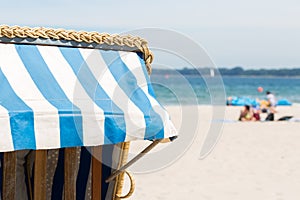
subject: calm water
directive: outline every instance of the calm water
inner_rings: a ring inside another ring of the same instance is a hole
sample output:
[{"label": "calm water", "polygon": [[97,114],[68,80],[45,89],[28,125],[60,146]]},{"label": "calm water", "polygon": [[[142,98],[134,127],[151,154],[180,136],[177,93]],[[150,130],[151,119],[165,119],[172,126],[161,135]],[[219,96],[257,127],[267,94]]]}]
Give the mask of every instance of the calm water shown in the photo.
[{"label": "calm water", "polygon": [[[286,99],[293,103],[300,103],[300,78],[289,78],[261,77],[257,78],[249,77],[222,77],[224,85],[220,84],[212,84],[212,86],[208,87],[204,79],[198,76],[182,76],[176,75],[172,76],[162,75],[152,75],[151,78],[156,95],[159,100],[163,105],[182,104],[211,104],[211,98],[209,90],[220,91],[218,94],[222,94],[222,88],[226,89],[224,94],[228,97],[231,96],[246,97],[264,99],[266,90],[270,91],[275,95],[277,99]],[[264,92],[260,94],[257,90],[258,87],[264,87]],[[219,97],[225,104],[224,95],[219,95]]]}]

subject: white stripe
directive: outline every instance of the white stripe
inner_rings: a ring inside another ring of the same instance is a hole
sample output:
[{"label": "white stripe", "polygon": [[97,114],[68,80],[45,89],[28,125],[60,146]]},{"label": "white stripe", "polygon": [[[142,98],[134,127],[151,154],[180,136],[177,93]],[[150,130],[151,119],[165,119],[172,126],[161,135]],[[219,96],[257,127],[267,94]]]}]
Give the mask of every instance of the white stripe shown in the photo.
[{"label": "white stripe", "polygon": [[149,94],[148,89],[147,81],[145,77],[144,72],[142,68],[143,67],[140,62],[139,58],[137,54],[133,52],[128,52],[120,51],[119,53],[122,60],[133,74],[136,77],[138,86],[142,89],[149,100],[155,112],[160,115],[161,119],[163,120],[164,128],[164,136],[165,138],[173,136],[177,134],[174,126],[170,120],[169,116],[166,110],[158,103],[156,99]]},{"label": "white stripe", "polygon": [[36,144],[36,149],[55,148],[60,147],[60,142],[59,119],[57,109],[48,102],[40,92],[33,81],[28,73],[17,52],[14,45],[10,44],[0,44],[0,63],[2,70],[16,94],[33,110],[34,114],[34,125]]},{"label": "white stripe", "polygon": [[101,86],[107,94],[119,108],[123,110],[126,126],[126,137],[125,141],[140,139],[144,139],[145,132],[146,126],[143,112],[133,103],[122,89],[114,78],[107,66],[101,55],[99,50],[79,49],[82,55],[88,65],[94,76],[98,81]]},{"label": "white stripe", "polygon": [[102,144],[104,143],[104,114],[103,110],[96,105],[89,96],[84,89],[77,78],[68,62],[64,58],[58,47],[37,46],[40,52],[49,69],[64,92],[70,101],[80,109],[81,111],[83,123],[83,144],[86,146],[92,146]]},{"label": "white stripe", "polygon": [[0,152],[12,151],[14,150],[13,141],[11,133],[10,124],[10,120],[8,112],[5,108],[0,105]]}]

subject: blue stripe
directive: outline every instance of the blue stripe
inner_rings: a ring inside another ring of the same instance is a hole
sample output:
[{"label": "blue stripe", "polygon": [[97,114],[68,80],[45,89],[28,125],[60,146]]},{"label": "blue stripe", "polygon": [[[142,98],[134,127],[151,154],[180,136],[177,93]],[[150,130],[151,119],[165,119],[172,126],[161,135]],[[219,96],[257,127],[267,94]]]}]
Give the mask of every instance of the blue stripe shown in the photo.
[{"label": "blue stripe", "polygon": [[[97,80],[92,73],[87,65],[87,64],[81,55],[78,49],[72,48],[61,47],[60,50],[63,55],[72,68],[74,73],[87,93],[90,97],[98,106],[104,110],[105,118],[105,133],[104,143],[107,144],[122,142],[125,140],[126,132],[126,126],[123,112],[110,98],[99,84]],[[103,67],[102,65],[98,67]]]},{"label": "blue stripe", "polygon": [[[143,54],[141,53],[137,53],[139,60],[143,70],[144,76],[146,80],[147,84],[148,92],[150,95],[151,96],[156,100],[157,98],[153,88],[152,85],[150,78],[150,76],[148,74],[147,67],[146,67],[144,59],[142,58]],[[163,105],[158,101],[155,101],[160,105],[163,109]]]},{"label": "blue stripe", "polygon": [[145,62],[142,58],[143,54],[141,53],[137,53],[138,57],[139,60],[142,67],[142,68],[144,75],[145,78],[147,83],[148,88],[148,92],[152,97],[156,99],[156,96],[150,80],[150,78],[147,71],[147,66],[146,68]]},{"label": "blue stripe", "polygon": [[40,54],[36,46],[30,45],[15,45],[16,49],[19,55],[32,79],[42,94],[52,105],[58,109],[59,118],[60,126],[60,135],[61,147],[65,147],[78,146],[83,145],[82,136],[82,119],[80,110],[76,106],[72,104],[63,91],[53,76],[47,65]]},{"label": "blue stripe", "polygon": [[164,136],[164,132],[163,123],[161,118],[154,110],[149,100],[146,95],[143,91],[137,84],[137,80],[133,73],[129,70],[125,63],[122,60],[118,52],[114,51],[100,51],[104,60],[109,68],[109,69],[121,88],[125,92],[132,102],[134,102],[139,109],[143,112],[145,120],[146,126],[146,132],[144,138],[148,140],[163,138]]},{"label": "blue stripe", "polygon": [[34,118],[32,109],[25,104],[16,94],[9,83],[7,79],[0,68],[0,104],[9,111],[11,132],[14,148],[15,150],[26,149],[35,149],[36,147],[34,131]]}]

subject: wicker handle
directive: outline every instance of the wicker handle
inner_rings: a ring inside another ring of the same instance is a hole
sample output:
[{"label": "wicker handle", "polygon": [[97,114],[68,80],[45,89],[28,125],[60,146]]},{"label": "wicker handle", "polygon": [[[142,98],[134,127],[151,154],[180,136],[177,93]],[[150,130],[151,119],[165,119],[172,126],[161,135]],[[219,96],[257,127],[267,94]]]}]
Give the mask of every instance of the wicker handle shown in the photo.
[{"label": "wicker handle", "polygon": [[130,197],[134,193],[135,187],[135,181],[132,175],[133,174],[128,173],[130,172],[124,171],[127,176],[129,177],[130,183],[130,189],[128,193],[126,195],[122,196],[116,195],[119,199],[125,199]]}]

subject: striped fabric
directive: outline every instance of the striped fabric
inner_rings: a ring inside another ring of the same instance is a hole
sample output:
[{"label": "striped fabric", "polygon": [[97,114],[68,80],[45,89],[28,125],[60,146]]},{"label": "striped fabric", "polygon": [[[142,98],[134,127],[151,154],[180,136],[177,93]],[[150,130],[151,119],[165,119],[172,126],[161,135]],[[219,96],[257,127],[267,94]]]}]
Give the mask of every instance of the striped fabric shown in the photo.
[{"label": "striped fabric", "polygon": [[165,109],[157,102],[149,80],[144,62],[138,53],[129,52],[50,46],[15,44],[0,44],[0,152],[28,149],[48,149],[81,146],[92,146],[106,144],[115,144],[120,142],[136,140],[149,140],[174,137],[176,132]]}]

